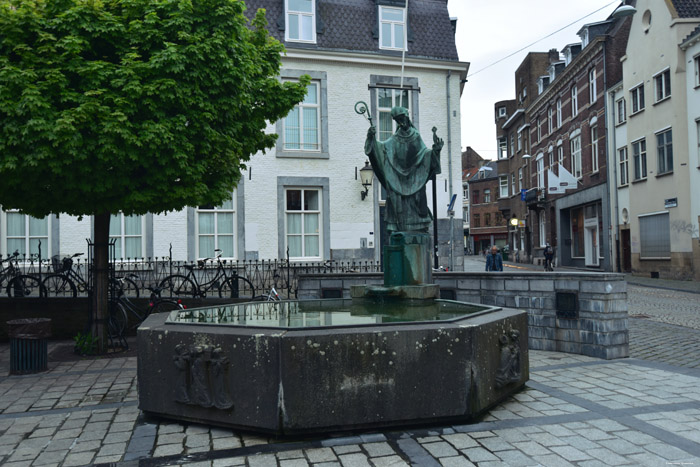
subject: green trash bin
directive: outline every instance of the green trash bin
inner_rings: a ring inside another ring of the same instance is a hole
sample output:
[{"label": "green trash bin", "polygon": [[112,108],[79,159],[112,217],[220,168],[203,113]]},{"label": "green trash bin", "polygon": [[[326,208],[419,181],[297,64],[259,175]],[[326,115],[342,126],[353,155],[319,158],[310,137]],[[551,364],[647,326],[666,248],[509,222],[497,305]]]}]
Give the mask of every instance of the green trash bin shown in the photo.
[{"label": "green trash bin", "polygon": [[506,248],[504,248],[501,252],[502,257],[503,261],[508,261],[509,259],[509,250]]},{"label": "green trash bin", "polygon": [[7,321],[8,331],[8,335],[10,343],[10,374],[25,374],[41,372],[48,369],[48,358],[47,341],[51,334],[51,319],[45,318],[29,318],[27,319],[19,319]]}]

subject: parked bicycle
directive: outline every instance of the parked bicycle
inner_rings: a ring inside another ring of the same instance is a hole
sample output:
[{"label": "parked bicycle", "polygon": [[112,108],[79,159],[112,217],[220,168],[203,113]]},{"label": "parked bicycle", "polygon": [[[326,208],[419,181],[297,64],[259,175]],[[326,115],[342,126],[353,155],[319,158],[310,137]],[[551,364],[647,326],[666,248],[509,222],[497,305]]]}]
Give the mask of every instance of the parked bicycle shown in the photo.
[{"label": "parked bicycle", "polygon": [[199,297],[203,298],[212,291],[217,290],[219,297],[240,298],[254,299],[255,295],[255,288],[250,280],[237,274],[236,271],[229,272],[225,267],[225,261],[221,260],[221,250],[217,249],[216,254],[217,266],[213,278],[204,282],[200,283],[194,269],[205,272],[207,262],[213,258],[207,258],[198,262],[198,267],[191,265],[184,266],[188,271],[186,275],[176,274],[168,276],[159,283],[158,288],[168,292],[175,297]]},{"label": "parked bicycle", "polygon": [[[45,296],[45,291],[38,277],[28,274],[22,274],[20,269],[16,264],[20,252],[16,251],[4,260],[0,261],[0,282],[5,288],[8,297],[14,298],[37,297],[41,297]],[[1,265],[7,262],[7,267]],[[7,281],[6,285],[3,284]]]},{"label": "parked bicycle", "polygon": [[110,315],[108,329],[111,337],[117,337],[122,338],[128,333],[136,329],[150,314],[168,312],[186,308],[179,299],[165,299],[160,296],[162,289],[147,287],[151,294],[150,299],[145,309],[140,308],[137,304],[133,302],[125,292],[128,289],[123,287],[132,279],[124,277],[117,278],[113,284],[114,288],[112,295],[113,298],[110,302]]},{"label": "parked bicycle", "polygon": [[[86,293],[88,289],[88,284],[82,276],[74,268],[74,259],[84,254],[82,253],[77,253],[62,259],[57,255],[52,257],[52,262],[54,273],[47,276],[42,280],[42,285],[46,292],[47,296],[56,297],[77,297],[78,293]],[[127,277],[113,279],[112,288],[121,290],[127,295],[138,298],[139,294],[139,289],[135,281]],[[120,280],[119,284],[113,283]],[[133,278],[138,278],[134,274]]]},{"label": "parked bicycle", "polygon": [[259,301],[280,301],[282,300],[280,296],[276,290],[274,286],[267,292],[269,293],[261,295],[255,297],[254,300]]}]

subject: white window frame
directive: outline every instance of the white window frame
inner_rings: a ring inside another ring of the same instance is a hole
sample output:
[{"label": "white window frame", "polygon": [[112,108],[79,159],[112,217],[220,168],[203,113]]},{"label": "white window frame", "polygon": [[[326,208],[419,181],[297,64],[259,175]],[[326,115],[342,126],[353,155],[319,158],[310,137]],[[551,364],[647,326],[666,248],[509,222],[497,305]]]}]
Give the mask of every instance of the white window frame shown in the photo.
[{"label": "white window frame", "polygon": [[541,121],[539,116],[536,121],[537,129],[537,140],[538,144],[540,142],[542,137],[541,128]]},{"label": "white window frame", "polygon": [[491,203],[491,190],[487,188],[483,190],[483,203]]},{"label": "white window frame", "polygon": [[[657,145],[657,175],[661,175],[673,172],[673,151],[672,128],[669,127],[655,133]],[[660,137],[664,138],[663,144],[660,146]]]},{"label": "white window frame", "polygon": [[[286,252],[289,245],[289,236],[301,236],[301,256],[292,256],[290,251],[290,260],[300,261],[306,261],[321,260],[324,252],[323,237],[324,220],[323,219],[323,187],[301,186],[284,186],[284,198],[283,202],[284,208],[284,247]],[[288,191],[298,190],[302,191],[301,210],[288,210],[287,196]],[[317,191],[318,203],[317,209],[313,210],[304,210],[304,199],[306,191]],[[301,233],[289,234],[288,218],[288,214],[301,214]],[[304,217],[309,214],[318,215],[318,232],[313,233],[305,232],[305,226]],[[318,237],[318,255],[312,256],[306,255],[306,251],[305,238],[313,236]]]},{"label": "white window frame", "polygon": [[646,151],[647,151],[645,138],[641,138],[631,143],[632,147],[632,154],[634,173],[634,177],[633,181],[643,180],[647,178],[647,156]]},{"label": "white window frame", "polygon": [[560,128],[562,125],[562,101],[560,97],[557,101],[556,106],[556,128]]},{"label": "white window frame", "polygon": [[[406,8],[385,6],[379,5],[379,48],[383,50],[407,50],[407,33]],[[389,11],[396,12],[400,12],[402,17],[401,21],[384,18],[384,13]],[[389,45],[384,45],[384,26],[387,24],[391,32],[391,37],[389,41]],[[397,34],[396,30],[398,26],[402,26],[402,32],[400,33],[403,45],[397,45]]]},{"label": "white window frame", "polygon": [[515,172],[512,172],[511,175],[511,190],[512,196],[516,195],[518,192],[516,184],[516,179]]},{"label": "white window frame", "polygon": [[[47,231],[47,235],[32,235],[30,231],[29,224],[30,218],[37,219],[25,214],[21,214],[18,210],[12,209],[0,211],[0,225],[2,228],[0,234],[1,239],[0,255],[3,257],[14,252],[16,248],[12,249],[8,245],[9,240],[13,239],[18,240],[22,240],[24,244],[23,251],[20,249],[20,255],[23,255],[26,260],[32,259],[30,251],[30,246],[31,240],[41,240],[41,255],[42,259],[50,258],[52,253],[51,246],[52,239],[51,232],[53,219],[51,215],[37,220],[45,220],[47,223],[46,227]],[[18,214],[23,216],[24,231],[24,235],[20,236],[8,236],[8,227],[7,214]]]},{"label": "white window frame", "polygon": [[[283,139],[283,151],[292,153],[296,152],[313,153],[320,153],[322,149],[322,145],[321,106],[321,83],[313,79],[307,88],[308,92],[303,101],[296,105],[292,111],[298,111],[299,121],[298,128],[299,148],[290,147],[291,143],[287,139],[287,130],[289,115],[284,118],[282,123]],[[315,109],[316,117],[316,142],[313,143],[305,141],[304,121],[305,109]],[[308,101],[312,88],[315,89],[315,103]],[[313,146],[310,149],[304,146],[309,144]]]},{"label": "white window frame", "polygon": [[554,165],[554,146],[550,144],[549,148],[548,149],[548,163],[549,163],[548,167],[551,169],[553,169]]},{"label": "white window frame", "polygon": [[589,90],[589,103],[595,103],[597,99],[597,73],[595,68],[593,68],[588,72]]},{"label": "white window frame", "polygon": [[570,142],[571,164],[571,174],[578,179],[581,179],[583,176],[582,172],[581,159],[581,134],[580,130],[575,130],[570,136]]},{"label": "white window frame", "polygon": [[508,198],[509,196],[508,175],[500,175],[499,178],[499,194],[500,198]]},{"label": "white window frame", "polygon": [[550,134],[553,132],[554,126],[553,108],[550,106],[548,109],[547,119],[548,121],[548,134]]},{"label": "white window frame", "polygon": [[700,54],[697,55],[693,57],[694,69],[694,86],[696,87],[700,87]]},{"label": "white window frame", "polygon": [[502,106],[498,108],[498,117],[506,117],[507,115],[507,110],[505,106]]},{"label": "white window frame", "polygon": [[523,188],[524,190],[523,177],[523,170],[521,166],[518,170],[518,192],[520,192]]},{"label": "white window frame", "polygon": [[563,166],[564,159],[563,140],[559,139],[557,142],[557,161],[559,166]]},{"label": "white window frame", "polygon": [[578,114],[579,110],[578,103],[578,92],[577,87],[575,84],[571,89],[571,101],[572,117],[574,117]]},{"label": "white window frame", "polygon": [[[311,4],[311,11],[309,12],[298,10],[294,10],[290,8],[290,0],[285,0],[284,2],[286,23],[285,30],[285,40],[289,42],[295,42],[316,43],[316,0],[310,0]],[[304,18],[310,18],[311,31],[310,32],[310,38],[303,38],[303,24]],[[296,21],[298,26],[299,37],[291,37],[290,33],[292,21]]]},{"label": "white window frame", "polygon": [[634,115],[644,110],[645,106],[644,87],[644,82],[634,87],[629,90],[630,94],[631,104],[631,111],[630,115]]},{"label": "white window frame", "polygon": [[599,170],[599,149],[598,147],[599,137],[597,124],[592,124],[590,127],[591,149],[591,173],[597,173]]},{"label": "white window frame", "polygon": [[537,155],[536,160],[537,184],[538,189],[542,189],[545,187],[544,174],[544,154],[545,153],[541,152]]},{"label": "white window frame", "polygon": [[666,68],[653,76],[654,84],[654,89],[655,103],[657,103],[667,99],[671,97],[671,79],[670,68]]},{"label": "white window frame", "polygon": [[624,96],[616,101],[616,105],[617,115],[616,124],[621,124],[626,122],[626,102]]},{"label": "white window frame", "polygon": [[[145,253],[146,248],[145,239],[145,235],[146,225],[145,216],[126,216],[120,212],[120,213],[111,215],[113,216],[110,221],[110,230],[112,230],[115,226],[114,222],[116,217],[118,222],[119,230],[119,234],[113,234],[110,232],[109,239],[115,241],[115,259],[119,261],[130,259],[134,260],[142,259],[146,256]],[[140,238],[140,256],[133,257],[125,256],[127,239],[133,239],[134,238]],[[138,217],[140,222],[140,234],[136,235],[132,234],[126,234],[125,229],[126,217]],[[117,254],[117,250],[121,252],[121,254]],[[116,243],[120,244],[117,247]]]},{"label": "white window frame", "polygon": [[[213,237],[214,241],[214,250],[220,249],[220,240],[224,237],[231,237],[233,254],[229,255],[222,254],[221,258],[230,259],[237,259],[237,227],[238,217],[236,207],[237,194],[235,190],[230,200],[226,201],[231,203],[231,208],[225,207],[225,204],[214,207],[197,207],[195,210],[195,246],[197,259],[202,259],[206,257],[200,250],[200,237]],[[213,214],[214,218],[213,227],[214,225],[214,233],[200,233],[200,225],[199,218],[201,214]],[[233,223],[231,233],[219,232],[219,214],[232,214]]]},{"label": "white window frame", "polygon": [[627,186],[629,183],[629,157],[627,148],[626,146],[618,149],[618,160],[619,164],[620,174],[619,186]]},{"label": "white window frame", "polygon": [[[384,141],[394,134],[398,128],[398,125],[394,119],[390,117],[392,108],[398,106],[404,107],[408,110],[410,119],[414,120],[412,113],[411,94],[409,90],[405,89],[398,89],[386,87],[378,87],[376,94],[376,105],[378,116],[377,120],[378,128],[377,137],[379,141]],[[391,105],[387,107],[385,106],[380,106],[380,95],[381,91],[391,91]],[[392,125],[390,132],[381,130],[381,125],[379,125],[382,113],[387,116]]]},{"label": "white window frame", "polygon": [[546,212],[542,211],[538,213],[539,235],[540,247],[546,247],[547,243],[546,238],[546,218],[545,213]]},{"label": "white window frame", "polygon": [[518,152],[522,150],[522,131],[518,131],[517,134],[517,150]]},{"label": "white window frame", "polygon": [[499,138],[498,142],[499,148],[498,146],[498,151],[499,159],[507,159],[508,157],[508,146],[507,139],[508,138],[504,137],[503,138]]}]

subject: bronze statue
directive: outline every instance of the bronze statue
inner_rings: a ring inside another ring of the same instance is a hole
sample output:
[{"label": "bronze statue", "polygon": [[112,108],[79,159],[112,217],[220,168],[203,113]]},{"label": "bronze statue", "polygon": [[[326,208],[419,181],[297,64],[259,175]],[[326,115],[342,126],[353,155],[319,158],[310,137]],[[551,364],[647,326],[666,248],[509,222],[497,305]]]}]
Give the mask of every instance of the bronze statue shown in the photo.
[{"label": "bronze statue", "polygon": [[376,141],[376,129],[372,124],[368,130],[364,153],[368,156],[375,174],[386,191],[386,219],[388,232],[427,232],[433,217],[428,208],[425,187],[426,183],[435,175],[441,173],[440,160],[440,152],[445,142],[436,135],[437,128],[433,127],[433,143],[432,150],[426,147],[419,133],[410,120],[407,109],[402,107],[393,107],[390,114],[398,126],[396,132],[385,141]]}]

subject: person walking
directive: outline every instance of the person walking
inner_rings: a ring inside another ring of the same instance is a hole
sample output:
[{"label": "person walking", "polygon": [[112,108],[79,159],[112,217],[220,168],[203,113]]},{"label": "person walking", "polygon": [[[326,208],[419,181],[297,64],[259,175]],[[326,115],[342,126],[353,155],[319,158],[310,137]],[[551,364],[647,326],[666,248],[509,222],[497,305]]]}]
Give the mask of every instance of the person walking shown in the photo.
[{"label": "person walking", "polygon": [[545,271],[553,271],[552,263],[554,255],[553,248],[548,242],[544,251],[545,265],[544,267]]},{"label": "person walking", "polygon": [[502,258],[496,246],[492,246],[490,253],[486,257],[486,271],[503,271],[503,265]]}]

